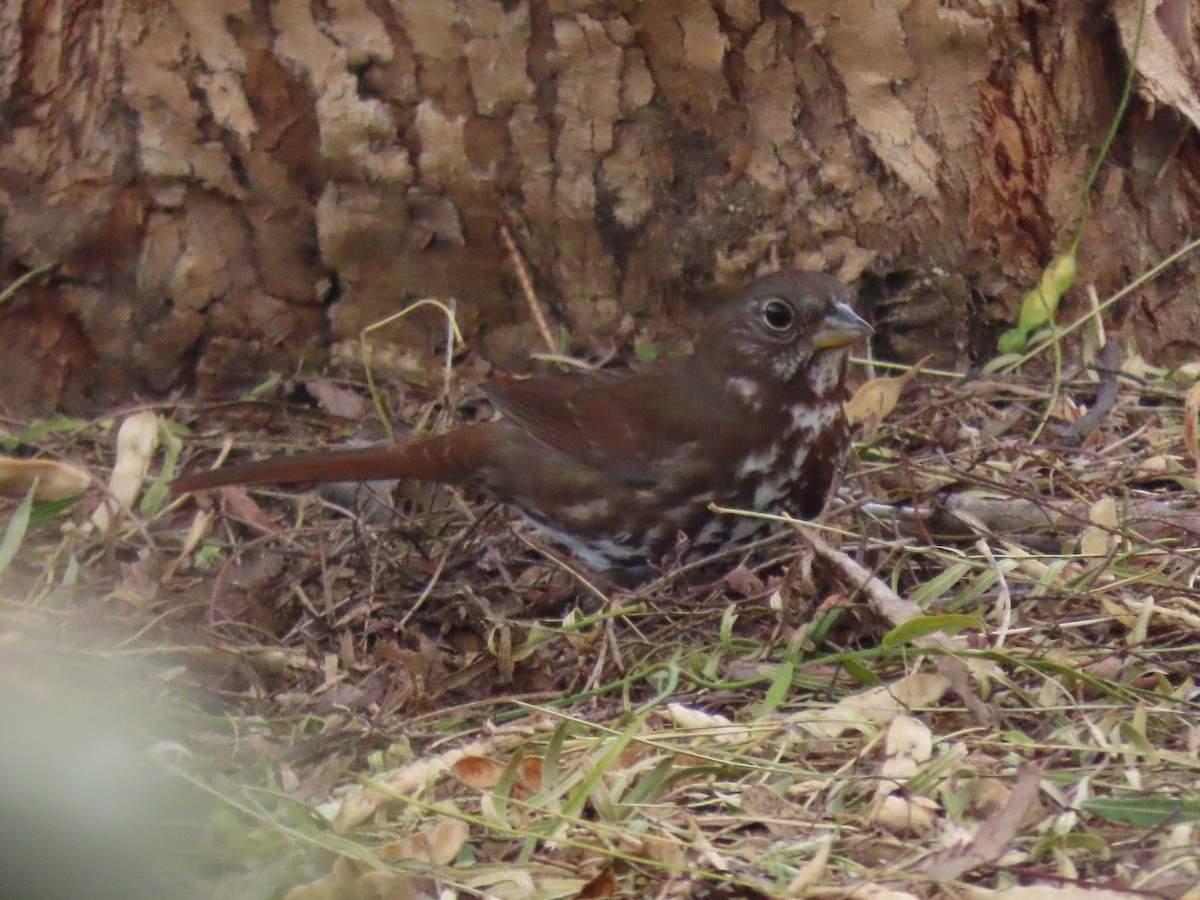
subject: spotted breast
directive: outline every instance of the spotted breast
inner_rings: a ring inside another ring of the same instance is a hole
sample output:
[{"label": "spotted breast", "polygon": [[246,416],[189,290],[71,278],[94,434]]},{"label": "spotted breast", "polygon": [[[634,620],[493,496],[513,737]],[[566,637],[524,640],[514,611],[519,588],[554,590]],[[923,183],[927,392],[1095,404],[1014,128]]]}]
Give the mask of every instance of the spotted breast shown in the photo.
[{"label": "spotted breast", "polygon": [[848,306],[849,290],[835,279],[816,273],[786,270],[755,280],[718,311],[691,356],[659,360],[631,370],[500,380],[485,386],[485,393],[504,416],[499,420],[391,446],[290,457],[184,476],[173,485],[178,492],[235,483],[256,484],[411,477],[465,484],[514,506],[527,520],[594,569],[643,571],[674,551],[682,534],[692,557],[709,553],[727,542],[746,539],[764,527],[760,520],[713,514],[709,504],[810,517],[820,511],[849,442],[841,407],[848,349],[872,331]]}]

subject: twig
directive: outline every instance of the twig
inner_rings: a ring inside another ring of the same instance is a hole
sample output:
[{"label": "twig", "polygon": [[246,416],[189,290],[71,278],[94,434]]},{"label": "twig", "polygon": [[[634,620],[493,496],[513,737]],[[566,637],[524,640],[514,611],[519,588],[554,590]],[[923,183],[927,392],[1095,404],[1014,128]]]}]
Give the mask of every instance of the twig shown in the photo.
[{"label": "twig", "polygon": [[1063,430],[1061,437],[1064,441],[1073,442],[1081,441],[1086,435],[1097,428],[1116,404],[1118,396],[1120,369],[1120,350],[1116,343],[1111,341],[1104,344],[1098,352],[1096,368],[1100,375],[1100,383],[1093,402],[1086,413]]},{"label": "twig", "polygon": [[507,226],[501,221],[499,228],[501,238],[508,252],[527,303],[544,342],[550,353],[555,354],[560,351],[538,302],[529,273]]},{"label": "twig", "polygon": [[999,615],[999,623],[995,635],[994,644],[995,650],[1000,650],[1011,627],[1012,611],[1011,594],[1004,571],[997,561],[987,541],[982,537],[976,542],[976,547],[987,560],[995,573],[998,587],[997,608]]},{"label": "twig", "polygon": [[[853,560],[846,554],[834,548],[803,523],[793,521],[792,526],[823,560],[837,570],[844,579],[863,592],[872,608],[895,626],[924,613],[916,604],[901,597],[887,585]],[[972,688],[969,669],[962,660],[954,656],[955,646],[944,634],[936,633],[913,640],[914,645],[933,648],[945,654],[935,657],[934,665],[948,680],[957,695],[981,724],[988,724],[994,721],[995,715]]]},{"label": "twig", "polygon": [[58,263],[50,263],[29,271],[21,276],[0,292],[0,304],[6,301],[24,286],[52,272],[57,268]]}]

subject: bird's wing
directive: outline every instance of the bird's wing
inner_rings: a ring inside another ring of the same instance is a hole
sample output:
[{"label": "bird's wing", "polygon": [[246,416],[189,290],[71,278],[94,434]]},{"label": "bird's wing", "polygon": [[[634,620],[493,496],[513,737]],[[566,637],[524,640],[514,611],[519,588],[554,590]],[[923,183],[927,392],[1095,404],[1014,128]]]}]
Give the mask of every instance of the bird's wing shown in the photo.
[{"label": "bird's wing", "polygon": [[681,381],[669,367],[657,366],[627,372],[590,374],[585,378],[551,375],[522,379],[505,379],[485,384],[484,393],[511,422],[544,444],[575,461],[635,485],[655,482],[655,464],[697,437],[693,432],[705,421],[692,406],[696,387],[684,381],[681,389],[673,388],[668,397],[662,387],[667,384],[679,386]]}]

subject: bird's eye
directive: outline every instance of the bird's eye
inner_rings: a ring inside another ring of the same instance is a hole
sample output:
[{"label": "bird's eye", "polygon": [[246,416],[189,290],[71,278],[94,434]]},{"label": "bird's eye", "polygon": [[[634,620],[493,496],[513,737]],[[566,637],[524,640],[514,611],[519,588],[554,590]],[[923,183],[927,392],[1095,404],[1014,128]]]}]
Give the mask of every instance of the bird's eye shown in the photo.
[{"label": "bird's eye", "polygon": [[770,328],[781,331],[788,329],[793,324],[795,317],[794,312],[790,305],[781,300],[776,299],[768,302],[764,310],[764,320]]}]

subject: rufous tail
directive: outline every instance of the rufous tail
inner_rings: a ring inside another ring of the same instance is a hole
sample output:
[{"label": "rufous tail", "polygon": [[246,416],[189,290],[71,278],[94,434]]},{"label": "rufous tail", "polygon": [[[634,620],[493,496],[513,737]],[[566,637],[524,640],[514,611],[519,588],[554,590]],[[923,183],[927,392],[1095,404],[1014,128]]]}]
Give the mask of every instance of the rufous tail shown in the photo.
[{"label": "rufous tail", "polygon": [[403,443],[337,451],[321,451],[227,466],[218,469],[182,475],[171,483],[170,490],[177,494],[232,485],[265,485],[406,478],[412,478],[452,482],[465,480],[477,471],[495,440],[504,436],[491,433],[503,426],[496,423],[460,428],[445,434],[420,438]]}]

